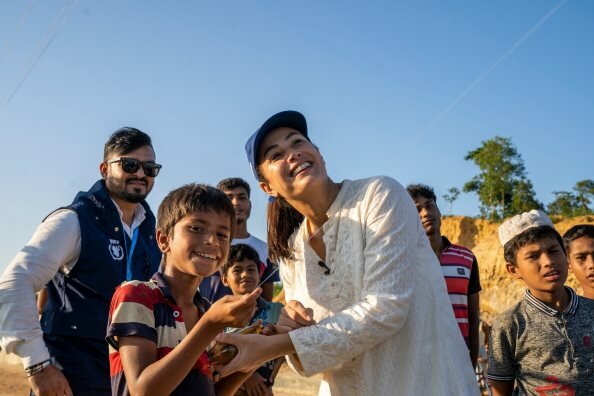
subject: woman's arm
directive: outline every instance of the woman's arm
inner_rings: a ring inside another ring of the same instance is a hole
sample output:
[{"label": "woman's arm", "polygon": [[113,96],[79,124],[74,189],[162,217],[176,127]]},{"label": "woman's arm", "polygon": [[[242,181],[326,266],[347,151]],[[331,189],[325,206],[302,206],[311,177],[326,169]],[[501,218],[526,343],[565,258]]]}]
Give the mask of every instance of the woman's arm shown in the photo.
[{"label": "woman's arm", "polygon": [[221,368],[220,374],[224,377],[238,371],[245,372],[250,372],[256,369],[266,362],[282,356],[293,354],[295,351],[291,339],[287,333],[268,336],[256,334],[246,334],[224,333],[217,336],[216,341],[237,346],[239,351],[236,357],[226,365]]}]

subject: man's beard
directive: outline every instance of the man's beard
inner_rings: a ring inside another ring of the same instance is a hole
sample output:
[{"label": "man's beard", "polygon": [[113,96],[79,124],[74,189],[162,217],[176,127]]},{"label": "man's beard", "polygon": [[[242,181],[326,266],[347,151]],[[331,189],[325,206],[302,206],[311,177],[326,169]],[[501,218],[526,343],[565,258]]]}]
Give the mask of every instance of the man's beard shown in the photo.
[{"label": "man's beard", "polygon": [[[106,180],[106,186],[111,195],[124,201],[130,203],[139,203],[143,201],[151,190],[151,187],[146,179],[129,178],[124,181],[115,181],[111,178],[108,177]],[[139,180],[146,182],[145,192],[138,188],[133,188],[131,192],[126,189],[128,181]]]}]

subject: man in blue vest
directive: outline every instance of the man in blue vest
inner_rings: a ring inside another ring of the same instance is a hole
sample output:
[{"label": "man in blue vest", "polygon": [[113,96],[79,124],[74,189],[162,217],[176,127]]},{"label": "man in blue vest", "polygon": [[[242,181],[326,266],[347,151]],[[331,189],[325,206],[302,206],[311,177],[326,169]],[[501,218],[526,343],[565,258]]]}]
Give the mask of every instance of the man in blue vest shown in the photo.
[{"label": "man in blue vest", "polygon": [[[150,137],[138,129],[126,127],[114,132],[105,145],[104,157],[99,167],[102,178],[86,192],[80,192],[69,206],[58,209],[49,215],[36,230],[32,238],[11,262],[0,280],[0,345],[6,352],[20,355],[33,393],[37,395],[111,395],[108,349],[105,338],[109,307],[113,292],[121,282],[132,279],[147,280],[158,270],[161,254],[155,241],[155,218],[145,200],[162,165],[157,165]],[[47,301],[39,324],[34,293],[47,285]]]}]

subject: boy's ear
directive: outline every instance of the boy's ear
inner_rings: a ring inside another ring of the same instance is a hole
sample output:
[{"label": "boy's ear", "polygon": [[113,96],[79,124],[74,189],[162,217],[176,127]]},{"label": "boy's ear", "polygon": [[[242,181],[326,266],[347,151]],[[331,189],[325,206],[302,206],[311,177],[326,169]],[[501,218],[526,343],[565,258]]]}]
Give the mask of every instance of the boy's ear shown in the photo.
[{"label": "boy's ear", "polygon": [[519,272],[518,267],[509,262],[506,262],[506,268],[509,274],[510,273],[514,279],[522,279],[522,277],[520,273]]},{"label": "boy's ear", "polygon": [[221,282],[222,282],[224,286],[229,287],[229,284],[226,274],[223,274],[221,271]]},{"label": "boy's ear", "polygon": [[169,238],[159,227],[156,232],[156,238],[158,246],[162,253],[167,253],[170,251],[170,247]]},{"label": "boy's ear", "polygon": [[259,182],[259,185],[262,191],[271,196],[276,197],[278,196],[278,193],[271,188],[268,183],[264,182]]}]

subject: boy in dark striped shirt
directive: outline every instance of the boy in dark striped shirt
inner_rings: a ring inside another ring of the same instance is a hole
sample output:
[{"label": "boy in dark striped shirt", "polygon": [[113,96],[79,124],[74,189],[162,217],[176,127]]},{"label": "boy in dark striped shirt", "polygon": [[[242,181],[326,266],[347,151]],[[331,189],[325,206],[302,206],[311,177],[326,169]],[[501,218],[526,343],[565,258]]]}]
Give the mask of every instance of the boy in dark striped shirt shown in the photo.
[{"label": "boy in dark striped shirt", "polygon": [[446,282],[446,286],[455,317],[463,337],[469,349],[472,365],[476,367],[479,351],[479,293],[481,289],[477,259],[471,250],[459,245],[452,244],[446,237],[441,234],[441,214],[436,202],[436,197],[433,189],[429,186],[421,184],[408,185],[407,190],[413,199],[419,214],[420,220],[433,250],[438,258]]},{"label": "boy in dark striped shirt", "polygon": [[169,193],[159,207],[156,238],[163,255],[161,272],[155,274],[150,282],[124,282],[113,295],[106,338],[110,346],[110,371],[113,395],[145,394],[158,395],[185,395],[189,394],[212,395],[232,395],[251,373],[236,373],[214,384],[211,366],[205,349],[226,326],[244,327],[253,316],[261,290],[257,287],[252,293],[242,296],[226,296],[209,307],[203,301],[197,289],[202,279],[216,271],[226,261],[235,224],[235,210],[226,195],[213,187],[197,184],[188,184]]},{"label": "boy in dark striped shirt", "polygon": [[523,281],[527,288],[523,299],[514,306],[497,317],[494,321],[490,335],[490,350],[488,370],[488,377],[494,396],[525,395],[547,395],[570,396],[591,395],[594,388],[594,301],[578,296],[571,288],[564,286],[568,273],[568,265],[561,237],[555,229],[550,219],[541,211],[533,210],[507,219],[499,228],[499,239],[503,247],[507,270],[513,278]]}]

